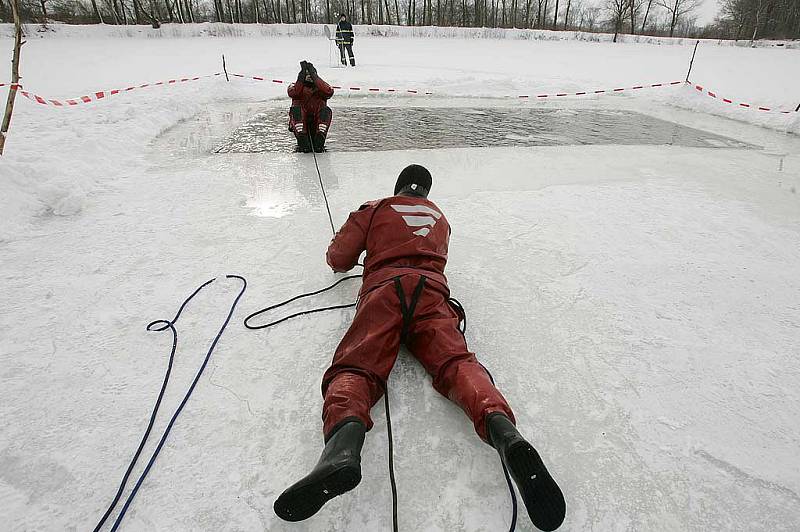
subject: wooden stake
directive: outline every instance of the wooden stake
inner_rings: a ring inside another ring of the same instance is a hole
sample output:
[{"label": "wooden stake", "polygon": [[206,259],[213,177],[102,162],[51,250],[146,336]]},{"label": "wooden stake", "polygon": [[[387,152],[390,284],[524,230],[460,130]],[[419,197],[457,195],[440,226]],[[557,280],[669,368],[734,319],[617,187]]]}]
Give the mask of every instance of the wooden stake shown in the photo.
[{"label": "wooden stake", "polygon": [[9,129],[16,95],[18,89],[19,77],[19,71],[20,51],[22,44],[22,31],[18,6],[18,0],[11,0],[11,4],[15,27],[15,42],[12,63],[12,77],[3,120],[0,130],[0,155],[3,154],[7,133]]},{"label": "wooden stake", "polygon": [[223,69],[226,79],[227,82],[229,82],[229,79],[226,67],[226,63],[224,53],[222,56],[222,61]]},{"label": "wooden stake", "polygon": [[699,40],[697,40],[695,44],[694,50],[692,56],[689,67],[686,77],[686,82],[689,82],[689,77],[692,69],[693,63],[699,42]]}]

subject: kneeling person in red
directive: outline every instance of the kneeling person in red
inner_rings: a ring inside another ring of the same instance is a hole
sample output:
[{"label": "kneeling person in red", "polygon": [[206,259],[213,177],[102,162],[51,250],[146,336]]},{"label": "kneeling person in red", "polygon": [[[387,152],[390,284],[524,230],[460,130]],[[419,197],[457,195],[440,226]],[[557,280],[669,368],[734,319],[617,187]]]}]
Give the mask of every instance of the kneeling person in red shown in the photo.
[{"label": "kneeling person in red", "polygon": [[305,61],[300,62],[301,69],[296,82],[290,85],[287,90],[288,96],[292,98],[292,103],[289,114],[289,130],[293,132],[298,142],[297,150],[304,153],[324,151],[324,147],[327,135],[332,119],[332,111],[327,105],[327,100],[333,96],[334,92],[331,86],[319,77],[313,64]]},{"label": "kneeling person in red", "polygon": [[403,170],[396,183],[394,196],[365,204],[351,214],[327,249],[327,262],[335,272],[347,272],[355,266],[361,253],[367,251],[359,304],[352,324],[339,345],[322,382],[325,447],[318,463],[310,474],[286,490],[276,501],[274,507],[276,514],[287,521],[300,521],[312,516],[330,499],[356,487],[361,479],[360,454],[366,433],[373,425],[369,410],[382,396],[401,344],[405,345],[432,376],[434,389],[460,406],[470,418],[479,437],[497,450],[519,489],[533,523],[542,530],[554,530],[563,522],[565,511],[564,497],[536,451],[517,431],[512,410],[486,370],[469,350],[459,326],[462,316],[449,302],[449,290],[444,271],[447,261],[450,227],[441,210],[427,198],[431,185],[431,175],[424,167],[412,165]]}]

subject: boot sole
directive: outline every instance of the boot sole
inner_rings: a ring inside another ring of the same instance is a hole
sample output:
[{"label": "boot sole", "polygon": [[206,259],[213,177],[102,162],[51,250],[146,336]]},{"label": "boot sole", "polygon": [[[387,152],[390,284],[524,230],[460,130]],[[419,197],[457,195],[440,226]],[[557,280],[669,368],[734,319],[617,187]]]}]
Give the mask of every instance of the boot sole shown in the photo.
[{"label": "boot sole", "polygon": [[317,513],[328,501],[355,488],[361,482],[361,475],[360,468],[352,466],[344,466],[320,478],[304,482],[300,482],[286,490],[274,503],[274,512],[283,520],[293,522],[305,520]]},{"label": "boot sole", "polygon": [[536,527],[544,531],[554,531],[564,522],[566,506],[562,492],[547,470],[536,450],[527,441],[521,441],[511,446],[506,455],[507,466],[517,485],[531,520]]}]

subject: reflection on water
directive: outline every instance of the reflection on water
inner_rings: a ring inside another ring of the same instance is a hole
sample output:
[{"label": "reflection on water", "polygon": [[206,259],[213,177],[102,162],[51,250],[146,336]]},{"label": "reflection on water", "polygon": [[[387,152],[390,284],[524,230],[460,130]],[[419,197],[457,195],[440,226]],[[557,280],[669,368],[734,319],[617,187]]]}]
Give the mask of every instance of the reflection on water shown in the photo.
[{"label": "reflection on water", "polygon": [[279,218],[290,214],[298,208],[302,202],[296,193],[289,191],[271,189],[260,184],[253,182],[252,195],[247,199],[246,204],[248,208],[252,209],[252,213],[258,216],[267,217]]},{"label": "reflection on water", "polygon": [[[746,144],[732,139],[627,110],[529,108],[444,108],[336,107],[334,111],[334,120],[327,144],[329,151],[373,151],[470,147],[565,145],[635,145],[639,144],[718,148],[723,147],[751,147]],[[294,151],[295,139],[287,129],[287,109],[276,108],[260,112],[235,130],[215,151],[219,153],[289,152]]]},{"label": "reflection on water", "polygon": [[[300,210],[314,210],[324,205],[313,159],[305,155],[291,154],[247,155],[243,154],[230,158],[228,162],[235,161],[238,172],[246,177],[251,186],[244,204],[257,216],[279,218]],[[325,186],[329,193],[336,190],[339,186],[338,173],[326,154],[318,157],[319,167],[325,181]]]}]

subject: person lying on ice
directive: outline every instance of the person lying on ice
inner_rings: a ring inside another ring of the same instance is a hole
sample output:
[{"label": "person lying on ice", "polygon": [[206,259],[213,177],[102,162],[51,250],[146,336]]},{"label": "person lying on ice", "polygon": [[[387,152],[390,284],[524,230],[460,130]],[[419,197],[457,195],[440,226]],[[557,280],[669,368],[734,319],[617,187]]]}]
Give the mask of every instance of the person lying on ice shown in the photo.
[{"label": "person lying on ice", "polygon": [[327,100],[333,96],[334,92],[330,85],[320,78],[313,64],[305,61],[300,61],[301,68],[296,81],[288,87],[287,92],[292,99],[289,115],[289,130],[293,132],[298,142],[297,150],[304,153],[324,151],[325,140],[332,120],[332,111],[327,105]]},{"label": "person lying on ice", "polygon": [[565,499],[536,451],[517,431],[513,412],[485,369],[468,349],[464,336],[458,327],[462,316],[448,303],[449,291],[444,272],[447,260],[450,227],[441,210],[427,198],[432,182],[431,174],[422,166],[410,165],[399,174],[392,197],[366,203],[353,213],[332,240],[327,251],[327,262],[335,272],[347,272],[355,266],[362,251],[367,251],[359,303],[353,322],[336,350],[332,364],[322,378],[324,436],[325,446],[319,461],[310,474],[287,489],[274,503],[275,514],[286,521],[301,521],[317,513],[327,501],[356,487],[361,479],[360,455],[366,432],[373,426],[369,411],[383,394],[400,346],[404,344],[432,376],[434,389],[459,405],[470,418],[479,437],[496,449],[518,487],[534,525],[543,530],[554,530],[562,523],[565,513]]}]

